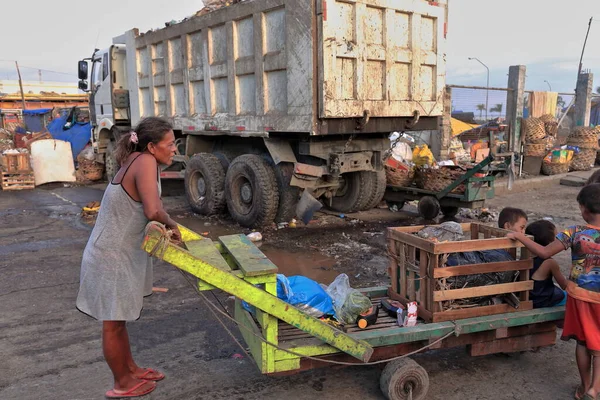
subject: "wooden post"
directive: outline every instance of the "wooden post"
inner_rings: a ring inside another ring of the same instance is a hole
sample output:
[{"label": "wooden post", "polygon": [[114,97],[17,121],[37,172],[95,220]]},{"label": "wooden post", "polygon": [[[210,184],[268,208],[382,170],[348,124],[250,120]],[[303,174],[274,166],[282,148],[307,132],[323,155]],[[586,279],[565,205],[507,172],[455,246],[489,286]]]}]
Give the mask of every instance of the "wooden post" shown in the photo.
[{"label": "wooden post", "polygon": [[591,111],[591,100],[593,88],[593,73],[580,73],[578,77],[575,99],[575,106],[574,104],[575,111],[574,126],[589,126]]},{"label": "wooden post", "polygon": [[18,78],[21,96],[23,110],[25,110],[27,109],[25,100],[23,87],[21,74],[20,71],[19,66],[17,61],[15,61],[16,69],[18,74]]},{"label": "wooden post", "polygon": [[522,65],[518,65],[509,67],[508,87],[506,113],[506,123],[508,124],[509,134],[509,145],[510,151],[519,153],[521,145],[521,118],[523,117],[524,101],[524,94],[526,71],[526,67]]},{"label": "wooden post", "polygon": [[449,159],[449,151],[451,139],[451,115],[452,93],[452,89],[450,86],[446,86],[445,91],[443,96],[444,106],[443,111],[443,115],[440,119],[440,125],[441,147],[439,157],[439,159],[444,160]]}]

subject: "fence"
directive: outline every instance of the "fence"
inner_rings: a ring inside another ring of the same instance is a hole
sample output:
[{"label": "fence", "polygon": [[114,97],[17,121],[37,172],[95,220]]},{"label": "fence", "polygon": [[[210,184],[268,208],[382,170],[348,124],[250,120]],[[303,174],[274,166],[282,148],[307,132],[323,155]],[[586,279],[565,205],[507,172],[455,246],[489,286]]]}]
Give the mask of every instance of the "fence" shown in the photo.
[{"label": "fence", "polygon": [[473,118],[472,122],[479,123],[484,123],[487,121],[498,118],[504,119],[506,115],[507,92],[510,90],[506,88],[468,86],[454,85],[449,85],[452,89],[452,114],[462,114],[469,119],[469,116],[464,114],[473,114]]}]

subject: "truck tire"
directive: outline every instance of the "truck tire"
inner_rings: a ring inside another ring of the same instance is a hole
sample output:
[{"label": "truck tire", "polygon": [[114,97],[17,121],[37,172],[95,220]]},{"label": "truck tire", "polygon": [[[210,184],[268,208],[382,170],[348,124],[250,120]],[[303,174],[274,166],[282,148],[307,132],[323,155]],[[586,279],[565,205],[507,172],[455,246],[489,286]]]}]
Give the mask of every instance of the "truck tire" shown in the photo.
[{"label": "truck tire", "polygon": [[343,182],[342,186],[339,188],[331,203],[331,208],[336,211],[346,213],[359,211],[365,207],[371,198],[372,194],[368,192],[372,189],[372,177],[368,176],[368,171],[359,171],[342,174]]},{"label": "truck tire", "polygon": [[300,192],[300,188],[289,185],[294,172],[294,164],[287,162],[280,162],[279,164],[275,164],[270,155],[265,155],[264,159],[270,164],[274,171],[279,193],[279,204],[275,220],[276,223],[289,222],[296,216],[296,208],[299,200]]},{"label": "truck tire", "polygon": [[108,182],[112,182],[113,179],[116,175],[119,170],[119,166],[115,157],[116,145],[115,141],[110,140],[108,144],[105,155],[105,170],[106,178]]},{"label": "truck tire", "polygon": [[225,178],[225,171],[219,159],[214,155],[207,153],[200,153],[191,157],[186,166],[184,185],[187,198],[191,208],[195,213],[203,215],[212,215],[220,213],[225,209],[225,194],[224,190]]},{"label": "truck tire", "polygon": [[372,188],[367,192],[371,193],[368,200],[365,205],[365,206],[360,209],[362,211],[366,211],[372,209],[376,207],[380,204],[383,199],[385,193],[386,187],[386,178],[385,169],[380,171],[372,172],[368,172],[370,182],[369,186]]},{"label": "truck tire", "polygon": [[225,189],[227,206],[230,214],[235,221],[245,227],[260,227],[273,223],[274,219],[277,214],[279,203],[279,193],[274,170],[265,159],[258,155],[248,154],[237,157],[231,162],[226,175]]}]

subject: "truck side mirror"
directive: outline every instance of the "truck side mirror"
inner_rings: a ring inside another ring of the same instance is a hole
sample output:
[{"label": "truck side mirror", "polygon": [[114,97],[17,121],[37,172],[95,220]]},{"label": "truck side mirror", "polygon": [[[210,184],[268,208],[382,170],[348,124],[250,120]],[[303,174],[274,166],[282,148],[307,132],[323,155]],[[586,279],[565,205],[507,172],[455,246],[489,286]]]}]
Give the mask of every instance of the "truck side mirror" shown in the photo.
[{"label": "truck side mirror", "polygon": [[88,90],[88,85],[87,81],[83,80],[80,80],[78,86],[80,90],[84,91],[84,92]]},{"label": "truck side mirror", "polygon": [[88,65],[87,61],[79,61],[78,64],[78,77],[80,80],[84,80],[88,78]]}]

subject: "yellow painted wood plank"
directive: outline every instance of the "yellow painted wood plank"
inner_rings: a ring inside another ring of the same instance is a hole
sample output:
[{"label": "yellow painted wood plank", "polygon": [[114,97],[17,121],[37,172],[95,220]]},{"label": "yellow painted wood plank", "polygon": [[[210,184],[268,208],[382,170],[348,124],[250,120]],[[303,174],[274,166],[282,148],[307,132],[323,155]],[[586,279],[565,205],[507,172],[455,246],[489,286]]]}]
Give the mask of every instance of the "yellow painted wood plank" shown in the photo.
[{"label": "yellow painted wood plank", "polygon": [[211,265],[224,271],[231,271],[231,269],[221,254],[214,245],[211,239],[206,238],[202,240],[197,240],[186,242],[186,246],[189,252],[198,258],[206,262]]},{"label": "yellow painted wood plank", "polygon": [[278,271],[277,266],[272,263],[250,240],[246,235],[230,235],[218,238],[221,243],[233,257],[239,267],[244,273],[245,276],[255,276],[265,274],[277,273]]}]

